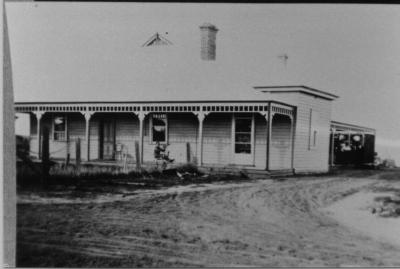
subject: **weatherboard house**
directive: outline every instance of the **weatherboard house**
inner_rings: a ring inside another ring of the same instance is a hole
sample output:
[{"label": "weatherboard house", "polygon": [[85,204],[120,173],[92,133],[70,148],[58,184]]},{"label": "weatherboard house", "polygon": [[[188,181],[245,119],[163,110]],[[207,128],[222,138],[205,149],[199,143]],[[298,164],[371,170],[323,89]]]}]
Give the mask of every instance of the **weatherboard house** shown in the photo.
[{"label": "weatherboard house", "polygon": [[[81,140],[81,155],[84,162],[118,162],[122,153],[131,162],[139,161],[145,165],[154,163],[154,149],[157,143],[168,145],[169,156],[177,163],[192,162],[205,167],[232,167],[261,170],[292,170],[298,172],[327,171],[329,166],[329,150],[332,101],[338,97],[333,94],[301,85],[287,86],[271,86],[258,84],[265,75],[262,65],[245,65],[235,61],[235,56],[227,57],[220,61],[218,53],[235,40],[217,42],[219,29],[214,25],[206,23],[194,26],[198,35],[192,45],[184,45],[171,33],[148,35],[149,39],[130,46],[124,53],[116,53],[117,45],[107,51],[94,51],[95,58],[81,53],[73,59],[64,57],[49,49],[43,50],[43,62],[37,63],[37,69],[14,73],[15,92],[25,92],[31,99],[17,98],[15,105],[16,112],[30,114],[30,146],[32,155],[40,158],[40,145],[44,126],[50,131],[50,157],[64,159],[68,154],[74,159],[77,138]],[[35,78],[29,77],[30,83],[20,84],[31,71],[36,73]],[[57,75],[50,77],[46,75],[49,68],[58,70]],[[107,73],[98,70],[98,65],[108,65]],[[39,92],[45,92],[46,98],[41,98]],[[22,65],[22,60],[13,64]],[[135,143],[139,153],[135,154]],[[11,37],[11,44],[17,40]],[[242,54],[236,50],[231,53]]]}]

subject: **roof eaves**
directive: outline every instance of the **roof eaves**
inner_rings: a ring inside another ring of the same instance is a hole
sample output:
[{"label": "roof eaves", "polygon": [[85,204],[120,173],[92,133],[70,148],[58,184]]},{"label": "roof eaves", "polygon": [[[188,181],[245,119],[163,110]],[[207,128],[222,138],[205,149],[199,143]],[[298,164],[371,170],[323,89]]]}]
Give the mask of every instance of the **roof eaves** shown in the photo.
[{"label": "roof eaves", "polygon": [[[257,90],[270,89],[280,89],[276,91],[283,92],[301,92],[311,94],[317,96],[323,97],[330,100],[335,100],[333,99],[339,98],[339,96],[323,91],[306,86],[302,85],[289,85],[285,86],[254,86],[253,88]],[[262,92],[273,92],[273,90],[265,90]],[[295,90],[288,90],[290,89],[297,89]],[[282,90],[284,89],[289,89],[287,90]],[[305,90],[300,90],[303,89]]]},{"label": "roof eaves", "polygon": [[341,122],[335,121],[331,121],[331,126],[333,126],[335,125],[339,127],[348,128],[356,128],[365,131],[367,131],[375,133],[376,131],[376,129],[368,127],[352,124]]},{"label": "roof eaves", "polygon": [[38,107],[42,105],[46,106],[51,105],[64,105],[84,105],[82,106],[91,105],[129,105],[162,104],[216,104],[233,104],[260,103],[258,104],[267,103],[273,103],[293,108],[296,108],[296,106],[292,104],[273,99],[263,100],[258,99],[244,100],[237,100],[233,99],[229,100],[220,100],[186,100],[182,101],[170,100],[148,101],[69,101],[58,101],[50,102],[52,101],[40,102],[15,102],[14,105],[15,107],[24,106],[29,106]]},{"label": "roof eaves", "polygon": [[309,90],[317,92],[323,94],[328,95],[335,98],[335,99],[340,97],[337,95],[335,95],[331,93],[323,91],[313,88],[306,86],[302,85],[299,87],[302,87],[306,89],[310,89]]},{"label": "roof eaves", "polygon": [[65,105],[72,104],[70,105],[77,104],[148,104],[169,103],[173,104],[186,103],[259,103],[272,102],[282,104],[289,106],[294,106],[289,104],[273,100],[267,100],[253,99],[255,100],[249,99],[250,100],[228,99],[225,100],[221,99],[210,100],[202,99],[197,100],[179,100],[181,101],[173,100],[164,100],[148,101],[144,100],[138,101],[48,101],[34,102],[36,101],[28,102],[15,102],[14,105],[34,105],[32,106],[39,105],[49,105],[54,104],[56,105],[61,104]]}]

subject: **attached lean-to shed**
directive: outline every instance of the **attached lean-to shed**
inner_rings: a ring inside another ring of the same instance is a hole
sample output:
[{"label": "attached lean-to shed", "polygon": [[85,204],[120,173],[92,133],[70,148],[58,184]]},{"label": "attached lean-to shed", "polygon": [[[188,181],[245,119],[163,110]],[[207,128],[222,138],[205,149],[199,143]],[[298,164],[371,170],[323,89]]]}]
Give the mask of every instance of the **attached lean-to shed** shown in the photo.
[{"label": "attached lean-to shed", "polygon": [[335,121],[331,121],[330,150],[330,165],[350,165],[371,164],[374,162],[375,148],[375,142],[376,130],[371,128],[362,126],[339,122]]}]

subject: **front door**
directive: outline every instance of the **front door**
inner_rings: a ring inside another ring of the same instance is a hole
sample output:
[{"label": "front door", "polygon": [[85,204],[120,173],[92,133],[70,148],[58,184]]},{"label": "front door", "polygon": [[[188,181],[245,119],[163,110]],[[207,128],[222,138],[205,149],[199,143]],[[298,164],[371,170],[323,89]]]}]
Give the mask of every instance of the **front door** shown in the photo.
[{"label": "front door", "polygon": [[104,119],[101,121],[100,128],[100,159],[107,160],[113,160],[115,156],[114,154],[115,152],[115,120],[111,119]]},{"label": "front door", "polygon": [[253,148],[254,121],[253,117],[245,116],[235,116],[233,122],[233,129],[234,133],[233,142],[233,147],[235,164],[246,165],[254,165],[254,153],[253,155],[254,146]]}]

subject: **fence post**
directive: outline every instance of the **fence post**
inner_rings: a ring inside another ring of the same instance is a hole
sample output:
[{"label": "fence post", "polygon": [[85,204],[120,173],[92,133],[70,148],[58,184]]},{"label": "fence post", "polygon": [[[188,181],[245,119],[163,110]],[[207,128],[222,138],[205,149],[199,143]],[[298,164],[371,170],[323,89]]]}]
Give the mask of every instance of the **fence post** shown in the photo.
[{"label": "fence post", "polygon": [[66,158],[65,167],[68,167],[70,160],[70,153],[68,153]]},{"label": "fence post", "polygon": [[50,165],[49,160],[49,131],[48,127],[45,126],[43,129],[43,137],[41,153],[42,153],[42,185],[47,185],[47,182],[49,174]]},{"label": "fence post", "polygon": [[67,137],[66,148],[65,162],[65,166],[67,166],[69,162],[70,156],[70,151],[69,147],[70,148],[69,144],[69,140]]},{"label": "fence post", "polygon": [[136,170],[140,172],[141,170],[140,157],[139,150],[140,152],[139,142],[137,141],[135,141],[135,154],[136,166]]},{"label": "fence post", "polygon": [[123,159],[123,170],[125,174],[127,171],[127,154],[124,154]]},{"label": "fence post", "polygon": [[81,164],[81,142],[79,137],[76,141],[75,151],[76,155],[76,168],[79,169]]},{"label": "fence post", "polygon": [[186,144],[186,162],[189,163],[191,162],[191,155],[190,144],[188,141]]}]

